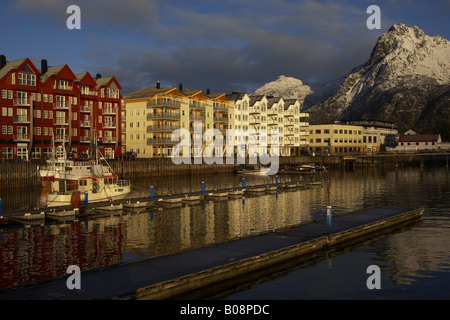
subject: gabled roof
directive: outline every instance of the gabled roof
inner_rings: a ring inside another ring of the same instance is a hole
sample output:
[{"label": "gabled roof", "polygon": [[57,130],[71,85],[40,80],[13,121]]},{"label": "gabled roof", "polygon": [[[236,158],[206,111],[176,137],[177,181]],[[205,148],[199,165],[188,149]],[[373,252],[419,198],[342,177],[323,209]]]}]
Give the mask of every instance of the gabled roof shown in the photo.
[{"label": "gabled roof", "polygon": [[18,68],[21,64],[27,60],[26,58],[24,59],[23,59],[7,62],[5,66],[0,70],[0,79],[1,79],[12,70],[14,70]]},{"label": "gabled roof", "polygon": [[266,95],[253,95],[249,96],[250,100],[249,102],[250,106],[253,106],[257,101],[261,101],[265,96]]},{"label": "gabled roof", "polygon": [[237,101],[243,99],[245,97],[246,93],[245,93],[234,92],[230,94],[226,94],[226,100],[231,101]]},{"label": "gabled roof", "polygon": [[[64,67],[66,65],[59,65],[61,66],[48,67],[47,71],[45,74],[41,75],[41,81],[43,82],[47,81],[47,79],[54,75],[58,74]],[[40,68],[39,70],[40,74],[42,71]]]},{"label": "gabled roof", "polygon": [[150,98],[156,95],[161,94],[165,94],[172,91],[178,89],[175,87],[162,87],[158,88],[155,86],[149,86],[151,87],[144,88],[128,94],[125,97],[125,99],[137,99]]},{"label": "gabled roof", "polygon": [[298,100],[296,99],[288,99],[284,100],[284,110],[288,110],[290,106],[294,105]]},{"label": "gabled roof", "polygon": [[89,72],[84,72],[86,73],[75,74],[76,78],[75,82],[82,85],[96,86],[97,84],[93,77],[91,76]]},{"label": "gabled roof", "polygon": [[104,77],[96,78],[96,85],[97,83],[96,89],[99,89],[100,87],[107,86],[113,81],[115,82],[119,90],[121,87],[119,83],[114,76],[110,76],[112,77],[108,77],[102,78]]},{"label": "gabled roof", "polygon": [[272,108],[272,106],[276,103],[280,102],[281,98],[282,97],[269,97],[271,98],[267,98],[268,102],[268,106],[267,104],[268,109]]},{"label": "gabled roof", "polygon": [[414,134],[416,135],[400,135],[399,140],[399,142],[440,142],[440,134],[430,134],[420,135]]}]

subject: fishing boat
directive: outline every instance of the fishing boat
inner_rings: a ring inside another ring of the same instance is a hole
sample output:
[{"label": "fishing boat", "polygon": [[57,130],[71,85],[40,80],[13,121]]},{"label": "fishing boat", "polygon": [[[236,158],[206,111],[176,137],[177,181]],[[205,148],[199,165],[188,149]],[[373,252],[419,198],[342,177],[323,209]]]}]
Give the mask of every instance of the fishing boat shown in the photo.
[{"label": "fishing boat", "polygon": [[83,177],[78,180],[78,187],[75,189],[68,189],[67,184],[67,180],[58,180],[52,181],[50,190],[46,196],[46,202],[48,207],[63,206],[68,206],[77,207],[86,203],[109,201],[112,201],[125,198],[131,191],[131,186],[128,180],[119,180],[115,174],[110,176],[97,176]]},{"label": "fishing boat", "polygon": [[82,204],[87,203],[107,201],[112,201],[126,197],[131,191],[131,186],[128,180],[119,180],[117,176],[113,171],[100,152],[96,147],[95,150],[95,159],[81,162],[73,161],[67,159],[65,148],[63,143],[48,162],[46,167],[42,167],[38,168],[40,179],[49,183],[49,191],[46,195],[46,203],[48,207],[61,206],[66,206],[70,205],[75,208]]},{"label": "fishing boat", "polygon": [[93,176],[104,177],[108,177],[114,175],[114,174],[98,150],[94,160],[76,161],[68,159],[65,148],[65,144],[63,141],[62,145],[55,148],[53,143],[51,159],[47,160],[46,164],[38,167],[38,175],[43,187],[50,187],[53,181],[66,180],[66,188],[70,189],[77,188],[78,181],[80,178]]}]

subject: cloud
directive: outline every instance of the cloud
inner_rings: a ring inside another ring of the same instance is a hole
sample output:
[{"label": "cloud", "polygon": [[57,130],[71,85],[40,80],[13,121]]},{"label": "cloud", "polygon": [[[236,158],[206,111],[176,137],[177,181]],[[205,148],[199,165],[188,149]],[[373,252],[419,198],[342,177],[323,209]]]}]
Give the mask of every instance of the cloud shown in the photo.
[{"label": "cloud", "polygon": [[104,29],[105,23],[108,28],[114,30],[118,29],[135,30],[146,30],[156,20],[158,11],[157,0],[129,0],[125,1],[117,0],[97,0],[93,1],[85,0],[79,0],[75,3],[71,0],[18,0],[15,6],[18,9],[26,10],[41,14],[45,14],[59,25],[62,21],[66,21],[69,16],[66,11],[69,6],[75,4],[79,6],[81,10],[82,25],[94,30],[95,28]]},{"label": "cloud", "polygon": [[[89,30],[84,42],[79,44],[84,47],[82,59],[84,68],[105,74],[115,74],[127,93],[154,84],[158,80],[175,86],[182,82],[186,88],[201,89],[211,88],[214,92],[251,91],[283,74],[299,78],[304,81],[315,80],[330,80],[341,76],[369,58],[370,52],[381,32],[369,31],[365,26],[367,16],[365,7],[345,2],[330,2],[278,0],[232,0],[220,2],[211,0],[159,1],[133,0],[129,1],[109,0],[90,1],[80,0],[78,4],[82,13],[82,26]],[[16,7],[40,12],[61,20],[67,19],[66,8],[72,3],[68,0],[19,0]]]}]

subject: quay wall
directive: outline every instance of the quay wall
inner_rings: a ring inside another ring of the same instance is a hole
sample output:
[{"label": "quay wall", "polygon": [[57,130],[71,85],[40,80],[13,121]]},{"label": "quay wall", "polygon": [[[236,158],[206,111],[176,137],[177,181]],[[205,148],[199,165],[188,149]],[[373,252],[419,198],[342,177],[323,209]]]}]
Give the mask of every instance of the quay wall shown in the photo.
[{"label": "quay wall", "polygon": [[[432,154],[386,154],[364,155],[303,156],[289,157],[279,157],[279,163],[280,167],[312,163],[318,164],[333,168],[349,168],[371,166],[395,166],[414,165],[423,166],[429,163],[434,163],[445,164],[448,169],[448,158],[450,153]],[[229,173],[233,173],[239,170],[244,166],[247,168],[251,168],[260,164],[250,164],[248,158],[245,165],[240,165],[236,159],[232,164],[226,164],[225,158],[222,164],[195,164],[193,159],[191,164],[178,164],[173,163],[172,159],[162,158],[158,159],[114,160],[109,160],[108,163],[116,173],[122,177],[127,178],[135,176],[162,176],[208,174]],[[31,161],[27,162],[23,161],[0,161],[0,188],[20,187],[27,186],[39,185],[39,179],[37,173],[38,166],[44,163]]]}]

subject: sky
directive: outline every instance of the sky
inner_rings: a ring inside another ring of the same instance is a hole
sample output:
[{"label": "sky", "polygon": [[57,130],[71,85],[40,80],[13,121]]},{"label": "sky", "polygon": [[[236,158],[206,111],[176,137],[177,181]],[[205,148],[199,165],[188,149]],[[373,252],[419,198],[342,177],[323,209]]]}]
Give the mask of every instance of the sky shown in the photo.
[{"label": "sky", "polygon": [[[103,76],[115,76],[121,85],[123,95],[155,84],[159,80],[162,86],[178,86],[181,82],[184,88],[222,93],[236,91],[250,93],[281,75],[294,77],[305,82],[322,82],[337,79],[368,60],[378,37],[389,30],[393,24],[402,23],[408,26],[417,26],[430,36],[439,35],[450,40],[450,0],[411,1],[407,0],[365,1],[239,0],[126,0],[2,0],[0,10],[0,23],[1,31],[0,54],[6,55],[8,62],[29,57],[38,69],[42,59],[46,59],[49,66],[68,65],[74,73],[89,72],[93,77],[99,72]],[[365,12],[370,5],[380,6],[381,29],[368,29],[366,23],[371,14]],[[80,29],[69,29],[66,24],[74,12],[66,13],[69,5],[77,5],[80,9]]]}]

